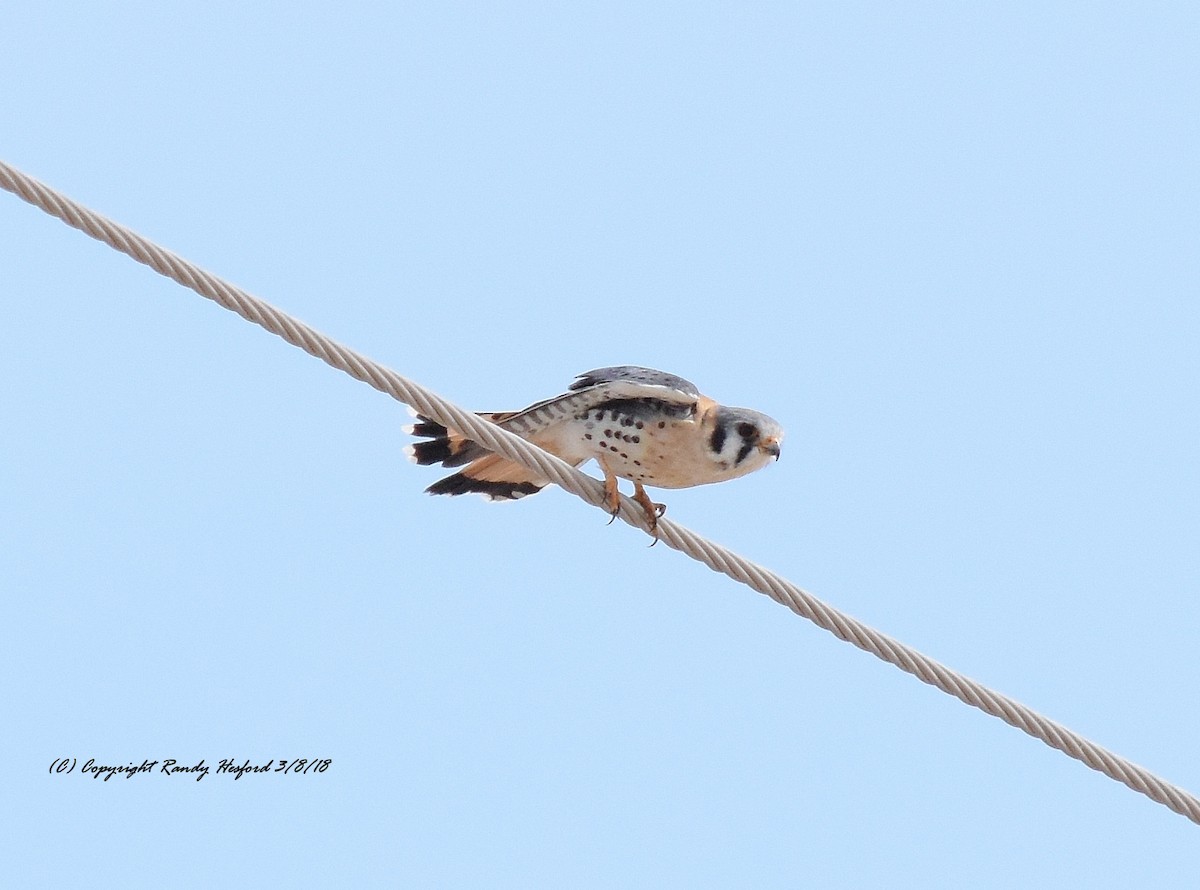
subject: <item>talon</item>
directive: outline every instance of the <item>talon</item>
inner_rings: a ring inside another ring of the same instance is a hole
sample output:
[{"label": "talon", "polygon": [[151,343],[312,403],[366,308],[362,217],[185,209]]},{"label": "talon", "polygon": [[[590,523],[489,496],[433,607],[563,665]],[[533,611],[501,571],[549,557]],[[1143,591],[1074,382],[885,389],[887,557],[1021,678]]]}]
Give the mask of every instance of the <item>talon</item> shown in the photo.
[{"label": "talon", "polygon": [[618,515],[620,510],[620,498],[617,477],[610,472],[608,468],[601,463],[601,467],[605,473],[604,484],[604,488],[605,504],[610,514],[610,521],[606,524],[611,525]]},{"label": "talon", "polygon": [[657,516],[652,513],[647,513],[646,516],[649,526],[650,526],[649,531],[654,540],[650,546],[652,546],[658,542],[658,529]]},{"label": "talon", "polygon": [[647,512],[647,517],[651,527],[651,533],[654,539],[649,547],[652,547],[659,542],[657,519],[663,516],[666,511],[666,505],[662,503],[651,503],[649,507],[653,508]]},{"label": "talon", "polygon": [[647,511],[646,514],[646,518],[649,525],[649,533],[653,539],[649,546],[652,547],[656,545],[659,540],[657,518],[653,512]]},{"label": "talon", "polygon": [[635,481],[635,487],[634,498],[643,509],[649,528],[649,532],[654,539],[650,547],[658,542],[658,518],[665,513],[666,505],[652,502],[641,483]]}]

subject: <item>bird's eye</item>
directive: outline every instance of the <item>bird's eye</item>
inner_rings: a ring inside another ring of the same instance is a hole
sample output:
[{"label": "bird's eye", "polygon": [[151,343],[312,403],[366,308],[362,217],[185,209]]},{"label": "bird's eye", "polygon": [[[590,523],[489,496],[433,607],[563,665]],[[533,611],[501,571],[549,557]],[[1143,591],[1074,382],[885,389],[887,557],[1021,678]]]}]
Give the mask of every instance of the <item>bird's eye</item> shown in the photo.
[{"label": "bird's eye", "polygon": [[757,430],[754,425],[744,422],[737,425],[737,433],[744,439],[750,439],[757,435]]}]

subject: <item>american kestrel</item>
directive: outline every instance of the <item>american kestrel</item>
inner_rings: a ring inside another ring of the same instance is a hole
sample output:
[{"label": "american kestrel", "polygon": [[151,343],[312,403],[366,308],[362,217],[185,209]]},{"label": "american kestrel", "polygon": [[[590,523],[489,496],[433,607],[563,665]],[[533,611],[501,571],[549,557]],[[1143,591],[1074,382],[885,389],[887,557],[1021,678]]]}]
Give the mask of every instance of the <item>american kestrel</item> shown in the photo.
[{"label": "american kestrel", "polygon": [[[675,489],[725,481],[748,474],[779,458],[783,431],[775,420],[751,409],[722,406],[700,393],[692,382],[660,371],[632,365],[593,370],[579,375],[566,394],[534,404],[518,412],[479,413],[485,418],[576,466],[594,458],[604,473],[606,504],[614,518],[619,509],[618,477],[634,482],[634,498],[643,508],[653,535],[666,506],[651,501],[643,485]],[[429,486],[427,493],[454,495],[477,492],[492,500],[512,500],[539,492],[550,481],[490,451],[430,418],[418,416],[419,423],[406,428],[407,433],[429,439],[406,447],[406,454],[418,464],[466,468]]]}]

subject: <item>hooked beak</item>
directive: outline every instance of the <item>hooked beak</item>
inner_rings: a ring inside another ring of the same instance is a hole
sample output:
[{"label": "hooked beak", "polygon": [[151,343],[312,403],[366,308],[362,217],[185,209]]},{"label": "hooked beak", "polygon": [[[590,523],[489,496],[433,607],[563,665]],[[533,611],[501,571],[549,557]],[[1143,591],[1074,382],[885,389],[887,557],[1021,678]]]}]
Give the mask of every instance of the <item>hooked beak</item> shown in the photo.
[{"label": "hooked beak", "polygon": [[774,437],[769,437],[762,442],[760,447],[767,453],[773,456],[777,461],[781,453],[780,443],[778,439]]}]

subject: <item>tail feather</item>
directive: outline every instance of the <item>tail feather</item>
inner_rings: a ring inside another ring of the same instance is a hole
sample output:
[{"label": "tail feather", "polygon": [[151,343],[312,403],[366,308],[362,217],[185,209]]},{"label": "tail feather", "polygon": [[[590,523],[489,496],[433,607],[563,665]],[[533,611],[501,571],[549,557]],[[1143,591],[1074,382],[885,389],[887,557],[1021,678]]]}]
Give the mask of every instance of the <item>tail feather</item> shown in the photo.
[{"label": "tail feather", "polygon": [[[440,464],[447,468],[465,465],[488,453],[483,447],[432,419],[421,415],[417,415],[418,423],[405,427],[404,432],[416,436],[426,438],[430,441],[423,441],[407,446],[405,450],[410,459],[420,465]],[[489,419],[494,419],[494,415],[483,414]]]},{"label": "tail feather", "polygon": [[[406,452],[413,461],[421,465],[440,464],[447,468],[467,465],[464,470],[440,480],[426,489],[429,494],[459,495],[469,493],[482,494],[490,500],[513,500],[536,493],[548,484],[548,480],[540,480],[524,467],[492,453],[479,444],[425,416],[417,415],[418,422],[406,428],[405,432],[428,439],[405,447]],[[480,414],[493,422],[500,422],[512,416],[514,412]]]},{"label": "tail feather", "polygon": [[462,494],[475,493],[484,495],[488,500],[515,500],[540,491],[545,486],[527,481],[512,482],[479,480],[470,477],[464,472],[460,472],[438,481],[426,489],[427,493],[437,495],[444,494],[453,496]]}]

